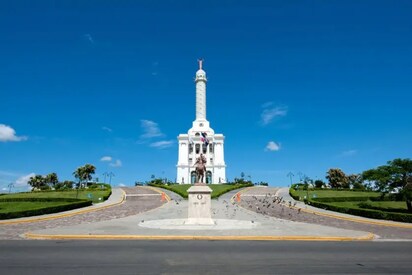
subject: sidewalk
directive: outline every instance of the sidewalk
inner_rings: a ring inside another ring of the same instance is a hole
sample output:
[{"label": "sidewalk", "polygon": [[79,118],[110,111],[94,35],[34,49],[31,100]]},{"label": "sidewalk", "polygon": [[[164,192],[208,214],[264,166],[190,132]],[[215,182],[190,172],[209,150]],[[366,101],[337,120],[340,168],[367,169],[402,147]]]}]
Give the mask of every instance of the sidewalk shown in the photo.
[{"label": "sidewalk", "polygon": [[56,219],[64,217],[68,217],[84,213],[95,211],[118,205],[124,202],[125,198],[125,192],[120,188],[113,188],[111,196],[105,201],[101,203],[91,205],[91,206],[76,209],[57,213],[38,216],[27,217],[21,218],[4,220],[0,221],[0,225],[5,224],[13,224],[34,222],[41,221]]},{"label": "sidewalk", "polygon": [[367,232],[349,230],[272,218],[241,208],[236,204],[231,204],[231,199],[239,190],[227,193],[217,200],[212,200],[212,217],[215,221],[215,225],[185,225],[184,222],[187,216],[188,201],[176,197],[166,204],[156,209],[136,215],[118,219],[88,224],[84,224],[39,230],[25,234],[25,237],[32,239],[154,239],[175,240],[179,239],[218,240],[296,240],[329,241],[368,240],[373,239],[374,235]]},{"label": "sidewalk", "polygon": [[[283,201],[291,201],[292,203],[292,207],[297,209],[299,208],[303,211],[310,213],[314,213],[318,215],[323,215],[329,217],[356,222],[377,225],[405,228],[412,228],[412,224],[392,221],[374,219],[346,214],[338,212],[331,211],[315,207],[308,205],[301,201],[294,200],[289,194],[289,188],[285,187],[280,189],[275,195],[279,197],[283,197]],[[297,203],[294,207],[293,205],[293,204]]]}]

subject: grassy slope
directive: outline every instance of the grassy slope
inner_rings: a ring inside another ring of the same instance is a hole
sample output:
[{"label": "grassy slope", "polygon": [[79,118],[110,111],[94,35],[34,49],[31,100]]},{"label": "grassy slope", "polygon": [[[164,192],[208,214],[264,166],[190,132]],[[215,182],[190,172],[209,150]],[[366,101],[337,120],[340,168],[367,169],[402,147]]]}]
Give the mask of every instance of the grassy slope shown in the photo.
[{"label": "grassy slope", "polygon": [[[377,192],[367,192],[347,191],[326,190],[309,190],[309,197],[312,198],[314,194],[317,198],[336,197],[379,197],[381,193]],[[299,195],[301,197],[307,196],[307,191],[303,190],[298,190],[294,192]]]},{"label": "grassy slope", "polygon": [[[224,194],[221,192],[224,192],[232,190],[234,187],[234,185],[218,184],[213,184],[209,185],[206,185],[212,189],[212,192],[211,197],[213,198],[218,197],[219,194]],[[184,193],[186,196],[187,198],[187,190],[193,185],[189,184],[180,184],[178,185],[172,185],[168,186],[168,189],[177,193]],[[238,188],[245,187],[243,186],[239,186]]]},{"label": "grassy slope", "polygon": [[64,205],[68,204],[68,202],[0,202],[0,213],[20,212],[21,211],[32,210],[46,208],[55,206]]},{"label": "grassy slope", "polygon": [[[403,201],[368,201],[368,204],[373,206],[376,207],[384,208],[389,209],[400,209],[407,210],[407,207],[405,202]],[[359,202],[333,202],[334,205],[338,205],[344,207],[346,207],[361,208],[358,206]]]},{"label": "grassy slope", "polygon": [[[80,190],[78,193],[78,197],[76,197],[78,191],[74,190],[68,191],[61,191],[57,192],[49,191],[45,192],[37,191],[39,192],[17,193],[4,195],[0,196],[0,199],[5,198],[74,198],[92,200],[93,203],[103,202],[103,198],[109,194],[110,190]],[[91,195],[91,199],[89,198],[89,194]],[[100,201],[99,198],[102,198]]]}]

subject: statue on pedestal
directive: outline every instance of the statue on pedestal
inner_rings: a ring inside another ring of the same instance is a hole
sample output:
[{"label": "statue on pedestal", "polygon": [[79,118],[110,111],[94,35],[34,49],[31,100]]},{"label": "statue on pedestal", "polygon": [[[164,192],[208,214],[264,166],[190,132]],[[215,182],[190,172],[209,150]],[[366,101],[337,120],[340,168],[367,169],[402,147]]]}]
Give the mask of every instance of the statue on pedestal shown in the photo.
[{"label": "statue on pedestal", "polygon": [[197,158],[195,163],[194,166],[196,166],[196,170],[195,168],[196,174],[196,182],[202,184],[203,184],[204,178],[206,171],[206,164],[207,160],[205,156],[201,153],[199,157]]}]

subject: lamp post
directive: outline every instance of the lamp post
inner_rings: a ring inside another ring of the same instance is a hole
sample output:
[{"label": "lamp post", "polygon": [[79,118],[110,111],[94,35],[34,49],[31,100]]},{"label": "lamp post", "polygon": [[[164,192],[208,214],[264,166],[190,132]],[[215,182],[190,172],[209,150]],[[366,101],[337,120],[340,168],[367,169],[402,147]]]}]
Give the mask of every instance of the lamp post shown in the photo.
[{"label": "lamp post", "polygon": [[289,172],[287,175],[287,177],[290,177],[290,182],[292,187],[293,182],[292,179],[294,175],[292,172]]},{"label": "lamp post", "polygon": [[14,183],[12,182],[8,184],[9,189],[9,193],[11,193],[12,188],[14,187]]},{"label": "lamp post", "polygon": [[116,176],[115,175],[114,173],[110,172],[108,173],[109,179],[109,185],[111,185],[111,181],[112,177]]},{"label": "lamp post", "polygon": [[299,182],[302,182],[302,177],[303,173],[302,172],[298,172],[297,174],[299,177]]},{"label": "lamp post", "polygon": [[110,174],[108,172],[104,172],[103,174],[104,178],[104,183],[106,183],[106,177]]}]

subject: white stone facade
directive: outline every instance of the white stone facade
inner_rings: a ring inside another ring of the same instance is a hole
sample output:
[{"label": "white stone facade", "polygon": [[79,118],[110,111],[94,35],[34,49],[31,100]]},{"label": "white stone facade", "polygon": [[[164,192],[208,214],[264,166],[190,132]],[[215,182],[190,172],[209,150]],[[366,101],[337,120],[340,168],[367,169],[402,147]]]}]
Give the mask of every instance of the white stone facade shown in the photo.
[{"label": "white stone facade", "polygon": [[[207,160],[206,168],[205,183],[212,184],[226,183],[226,165],[224,159],[224,136],[221,134],[215,134],[206,118],[206,84],[207,80],[205,71],[202,70],[202,61],[199,61],[199,69],[196,73],[195,84],[196,82],[196,120],[193,121],[192,128],[185,134],[180,134],[178,137],[178,151],[177,176],[176,181],[181,184],[193,184],[196,180],[194,163],[202,152]],[[202,139],[202,133],[206,133],[209,143],[206,147]]]}]

